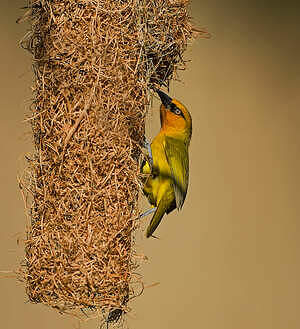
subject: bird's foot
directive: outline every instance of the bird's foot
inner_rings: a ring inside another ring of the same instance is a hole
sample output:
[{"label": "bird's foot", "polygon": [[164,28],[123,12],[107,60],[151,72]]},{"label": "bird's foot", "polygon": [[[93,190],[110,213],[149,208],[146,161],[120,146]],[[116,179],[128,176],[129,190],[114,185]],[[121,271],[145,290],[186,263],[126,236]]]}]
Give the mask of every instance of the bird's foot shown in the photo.
[{"label": "bird's foot", "polygon": [[153,164],[153,160],[151,146],[150,142],[148,141],[146,137],[145,136],[144,145],[146,149],[147,149],[150,162],[150,165],[152,169]]},{"label": "bird's foot", "polygon": [[152,207],[154,208],[151,208],[146,211],[139,216],[139,219],[149,215],[150,214],[156,211],[157,207]]}]

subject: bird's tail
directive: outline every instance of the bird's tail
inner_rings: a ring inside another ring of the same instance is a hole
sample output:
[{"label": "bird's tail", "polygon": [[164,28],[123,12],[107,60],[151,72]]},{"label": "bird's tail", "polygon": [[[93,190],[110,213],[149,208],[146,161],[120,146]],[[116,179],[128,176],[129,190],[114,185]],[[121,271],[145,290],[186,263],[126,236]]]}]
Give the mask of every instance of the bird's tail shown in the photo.
[{"label": "bird's tail", "polygon": [[165,198],[161,199],[155,212],[147,229],[146,233],[146,237],[149,238],[154,232],[160,223],[164,215],[169,207],[169,202],[165,202],[168,201],[163,199]]}]

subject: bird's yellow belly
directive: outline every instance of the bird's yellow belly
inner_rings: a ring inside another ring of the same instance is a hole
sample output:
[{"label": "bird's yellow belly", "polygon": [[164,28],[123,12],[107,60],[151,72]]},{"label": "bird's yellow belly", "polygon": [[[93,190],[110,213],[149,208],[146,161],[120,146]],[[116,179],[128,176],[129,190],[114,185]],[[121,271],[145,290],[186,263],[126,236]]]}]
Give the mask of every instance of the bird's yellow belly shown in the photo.
[{"label": "bird's yellow belly", "polygon": [[163,178],[171,179],[171,172],[170,167],[167,160],[164,148],[164,136],[160,134],[152,141],[151,148],[153,159],[153,164],[154,172],[158,171],[160,175]]},{"label": "bird's yellow belly", "polygon": [[151,149],[153,158],[153,164],[152,175],[148,178],[143,190],[149,201],[153,206],[158,206],[160,201],[163,196],[167,196],[170,201],[175,198],[174,192],[172,184],[171,171],[163,147],[163,141],[157,140],[161,137],[159,136],[156,137],[151,145]]}]

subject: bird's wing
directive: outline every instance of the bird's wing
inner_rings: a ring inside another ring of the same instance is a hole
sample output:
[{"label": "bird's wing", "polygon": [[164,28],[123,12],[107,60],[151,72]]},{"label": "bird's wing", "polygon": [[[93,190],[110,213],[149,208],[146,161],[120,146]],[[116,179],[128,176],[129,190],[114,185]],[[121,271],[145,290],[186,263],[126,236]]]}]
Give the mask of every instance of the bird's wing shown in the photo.
[{"label": "bird's wing", "polygon": [[189,175],[189,159],[187,146],[184,142],[171,137],[166,136],[164,148],[168,163],[170,167],[172,177],[177,209],[181,209],[185,200],[186,195],[188,187]]}]

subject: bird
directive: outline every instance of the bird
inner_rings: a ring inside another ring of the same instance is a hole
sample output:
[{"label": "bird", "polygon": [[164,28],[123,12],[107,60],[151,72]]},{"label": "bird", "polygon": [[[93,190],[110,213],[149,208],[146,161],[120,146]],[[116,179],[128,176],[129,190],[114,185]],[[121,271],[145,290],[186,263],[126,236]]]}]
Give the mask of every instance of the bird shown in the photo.
[{"label": "bird", "polygon": [[143,192],[151,205],[151,209],[148,210],[139,217],[142,217],[154,212],[154,214],[146,231],[146,237],[150,238],[160,223],[164,215],[169,213],[176,209],[180,210],[184,203],[187,192],[189,180],[189,153],[188,151],[192,134],[192,119],[188,110],[180,101],[173,99],[161,90],[155,89],[161,101],[160,112],[161,129],[150,145],[146,140],[146,145],[149,155],[148,160],[144,160],[141,166],[141,173],[148,175],[143,187]]}]

